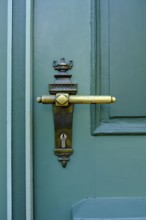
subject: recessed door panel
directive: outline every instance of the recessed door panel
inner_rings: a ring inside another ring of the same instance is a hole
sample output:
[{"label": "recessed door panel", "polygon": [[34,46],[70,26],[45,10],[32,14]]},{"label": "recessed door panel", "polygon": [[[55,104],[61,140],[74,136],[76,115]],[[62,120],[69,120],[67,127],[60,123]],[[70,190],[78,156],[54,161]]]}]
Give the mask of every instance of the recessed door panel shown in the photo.
[{"label": "recessed door panel", "polygon": [[[98,106],[92,113],[94,118],[92,122],[93,132],[94,135],[107,134],[144,134],[146,131],[146,104],[143,99],[146,92],[145,82],[146,80],[146,64],[145,60],[146,50],[146,44],[145,40],[146,36],[146,26],[145,22],[146,16],[145,12],[146,6],[146,1],[130,0],[126,1],[120,0],[104,0],[96,2],[96,10],[93,16],[97,22],[93,24],[92,29],[99,30],[94,33],[92,48],[93,64],[93,70],[92,81],[93,85],[92,93],[101,94],[113,94],[117,97],[117,101],[115,105],[108,106]],[[97,59],[93,58],[97,55]],[[94,48],[96,44],[96,51]]]}]

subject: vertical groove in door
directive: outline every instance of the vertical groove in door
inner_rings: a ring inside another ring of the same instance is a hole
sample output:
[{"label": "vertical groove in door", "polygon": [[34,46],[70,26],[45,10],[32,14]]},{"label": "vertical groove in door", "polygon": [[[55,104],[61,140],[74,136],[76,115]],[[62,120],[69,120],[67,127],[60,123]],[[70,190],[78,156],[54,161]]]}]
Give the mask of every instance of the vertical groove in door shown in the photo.
[{"label": "vertical groove in door", "polygon": [[33,8],[33,1],[31,0],[27,0],[26,3],[26,40],[25,59],[26,59],[25,64],[25,124],[25,144],[26,142],[25,151],[25,157],[26,177],[26,220],[33,220],[33,157],[32,130],[32,18],[33,12],[32,14]]},{"label": "vertical groove in door", "polygon": [[12,220],[12,0],[8,0],[7,22],[7,220]]}]

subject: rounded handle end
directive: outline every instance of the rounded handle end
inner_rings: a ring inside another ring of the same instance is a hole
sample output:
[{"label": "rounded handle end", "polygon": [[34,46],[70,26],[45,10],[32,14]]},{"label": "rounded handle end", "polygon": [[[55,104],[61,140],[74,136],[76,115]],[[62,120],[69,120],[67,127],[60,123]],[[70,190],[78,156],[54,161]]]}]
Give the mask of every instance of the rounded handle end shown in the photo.
[{"label": "rounded handle end", "polygon": [[37,99],[37,103],[41,103],[42,102],[42,98],[41,97],[37,97],[36,101]]},{"label": "rounded handle end", "polygon": [[111,102],[114,103],[116,102],[116,98],[115,97],[111,97]]}]

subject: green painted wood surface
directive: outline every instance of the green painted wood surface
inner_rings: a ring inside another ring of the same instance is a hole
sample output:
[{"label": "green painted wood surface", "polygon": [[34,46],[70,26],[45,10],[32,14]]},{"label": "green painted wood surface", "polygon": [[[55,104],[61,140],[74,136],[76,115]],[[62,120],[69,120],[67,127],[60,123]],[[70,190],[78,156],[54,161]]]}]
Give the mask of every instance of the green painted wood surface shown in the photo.
[{"label": "green painted wood surface", "polygon": [[[102,1],[93,1],[92,23],[92,29],[99,29],[93,34],[92,53],[93,60],[92,63],[92,84],[94,85],[91,89],[92,94],[110,94],[116,96],[118,102],[113,105],[105,105],[92,108],[92,131],[94,135],[107,134],[146,134],[146,119],[145,102],[142,100],[146,91],[145,86],[146,75],[145,74],[146,69],[145,60],[145,56],[146,52],[145,47],[145,9],[146,5],[145,1],[129,0],[127,1],[117,0],[119,1],[111,0],[104,0]],[[99,83],[101,84],[100,88],[96,88]],[[93,22],[96,18],[97,22]],[[93,58],[97,55],[97,59]],[[121,92],[122,88],[125,90]]]},{"label": "green painted wood surface", "polygon": [[138,219],[136,220],[141,219],[145,220],[146,218],[146,211],[145,206],[146,208],[146,198],[139,198],[141,197],[135,198],[136,197],[128,198],[123,198],[119,197],[115,198],[108,198],[104,197],[106,198],[91,198],[85,199],[81,201],[73,206],[72,211],[73,220],[95,220],[108,219],[121,220]]},{"label": "green painted wood surface", "polygon": [[146,54],[146,22],[145,24],[146,16],[146,1],[144,0],[139,1],[135,0],[131,1],[131,0],[126,1],[118,0],[111,0],[109,5],[110,9],[110,48],[110,84],[110,92],[116,96],[117,96],[118,101],[115,105],[110,108],[110,117],[146,117],[146,103],[143,98],[146,93],[146,88],[145,84],[146,78],[146,64],[145,60]]},{"label": "green painted wood surface", "polygon": [[90,135],[90,105],[76,105],[74,112],[73,139],[73,146],[74,152],[66,169],[62,168],[53,152],[54,148],[54,128],[53,121],[52,106],[46,105],[42,105],[35,103],[36,97],[44,94],[48,94],[48,84],[54,81],[53,75],[55,72],[52,68],[52,61],[63,57],[74,60],[74,66],[71,72],[73,81],[77,82],[79,88],[78,93],[83,95],[90,94],[91,70],[90,64],[91,54],[91,2],[87,0],[62,1],[56,0],[44,1],[35,0],[34,3],[34,99],[34,210],[35,220],[45,220],[49,219],[56,220],[64,219],[71,220],[71,209],[72,205],[81,200],[88,197],[142,197],[146,196],[146,176],[145,172],[146,162],[146,136],[99,136],[95,137]]},{"label": "green painted wood surface", "polygon": [[25,1],[21,0],[13,0],[13,38],[12,45],[13,49],[12,51],[13,55],[12,64],[13,66],[12,71],[13,75],[12,86],[12,95],[13,93],[12,99],[13,103],[12,110],[12,121],[13,119],[12,128],[12,153],[13,165],[12,174],[13,182],[12,180],[13,188],[13,207],[12,211],[14,220],[26,220],[25,213]]},{"label": "green painted wood surface", "polygon": [[6,86],[7,80],[6,82],[7,70],[7,62],[6,64],[7,58],[7,53],[6,55],[7,49],[7,1],[3,0],[1,1],[0,2],[0,33],[1,31],[0,40],[0,73],[1,77],[0,84],[0,92],[2,100],[0,107],[0,199],[0,219],[6,219],[7,217],[7,210],[6,212],[7,205],[6,200],[7,194],[6,173],[7,171],[6,164],[6,117],[7,108],[6,107]]}]

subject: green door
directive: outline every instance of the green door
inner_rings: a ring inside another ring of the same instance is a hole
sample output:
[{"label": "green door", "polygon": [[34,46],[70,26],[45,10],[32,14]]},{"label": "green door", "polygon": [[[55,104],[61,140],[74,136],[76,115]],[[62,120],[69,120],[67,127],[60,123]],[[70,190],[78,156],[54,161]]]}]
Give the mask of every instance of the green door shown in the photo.
[{"label": "green door", "polygon": [[[33,98],[34,102],[33,113],[33,143],[34,177],[33,181],[34,193],[34,220],[71,220],[71,207],[76,203],[86,198],[101,197],[145,197],[146,195],[146,119],[146,104],[145,100],[146,88],[146,15],[146,0],[79,0],[48,0],[35,0],[32,7],[33,15],[33,27],[32,31],[33,37],[32,49],[33,65]],[[73,121],[73,137],[72,144],[74,152],[69,161],[66,168],[63,168],[54,153],[54,126],[52,105],[43,105],[35,102],[37,96],[48,95],[48,83],[54,83],[54,78],[55,70],[53,70],[52,62],[57,59],[58,63],[63,56],[67,60],[73,60],[73,68],[69,71],[72,75],[72,81],[78,83],[78,90],[77,95],[111,95],[117,97],[117,103],[110,105],[82,105],[78,104],[74,106]]]}]

